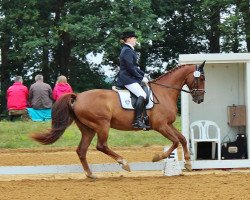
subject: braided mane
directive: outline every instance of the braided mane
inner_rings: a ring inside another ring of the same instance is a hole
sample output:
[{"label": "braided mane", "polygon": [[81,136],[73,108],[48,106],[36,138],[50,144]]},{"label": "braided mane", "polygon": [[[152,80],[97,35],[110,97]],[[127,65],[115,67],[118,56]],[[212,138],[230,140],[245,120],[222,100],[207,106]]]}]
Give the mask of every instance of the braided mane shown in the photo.
[{"label": "braided mane", "polygon": [[173,73],[175,71],[183,67],[184,66],[186,65],[177,65],[177,66],[166,72],[160,76],[155,79],[154,79],[150,82],[155,82],[166,76],[168,76],[168,75]]}]

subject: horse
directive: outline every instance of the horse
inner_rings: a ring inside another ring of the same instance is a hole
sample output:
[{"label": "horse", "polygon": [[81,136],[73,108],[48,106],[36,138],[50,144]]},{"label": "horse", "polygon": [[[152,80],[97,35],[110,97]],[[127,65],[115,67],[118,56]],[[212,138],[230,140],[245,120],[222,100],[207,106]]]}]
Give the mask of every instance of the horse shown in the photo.
[{"label": "horse", "polygon": [[[51,144],[58,140],[70,125],[75,122],[81,132],[81,140],[76,150],[86,176],[89,178],[96,178],[89,167],[86,156],[88,148],[96,133],[97,139],[96,149],[106,154],[118,162],[124,170],[130,171],[129,163],[124,158],[113,151],[108,145],[108,136],[110,128],[127,131],[135,130],[132,126],[134,115],[134,110],[126,110],[122,108],[116,91],[105,89],[94,89],[77,94],[73,93],[66,94],[53,104],[52,113],[51,129],[49,130],[31,135],[32,139],[46,145]],[[151,128],[161,134],[172,142],[171,147],[164,153],[154,155],[152,161],[156,162],[166,158],[178,147],[180,142],[183,148],[185,163],[185,167],[188,171],[192,170],[190,159],[190,155],[185,137],[173,126],[177,113],[177,103],[178,97],[181,91],[190,93],[195,103],[202,103],[204,99],[205,89],[205,77],[204,70],[205,60],[201,65],[189,64],[180,65],[174,68],[155,79],[149,82],[154,98],[155,103],[152,109],[147,111]],[[188,86],[189,90],[182,89],[184,85]]]}]

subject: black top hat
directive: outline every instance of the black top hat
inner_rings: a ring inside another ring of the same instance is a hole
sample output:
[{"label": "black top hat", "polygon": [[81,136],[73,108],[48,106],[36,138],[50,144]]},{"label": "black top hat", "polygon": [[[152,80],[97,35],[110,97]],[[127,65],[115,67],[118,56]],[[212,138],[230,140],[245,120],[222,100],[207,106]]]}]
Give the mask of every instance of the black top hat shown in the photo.
[{"label": "black top hat", "polygon": [[137,37],[134,31],[125,31],[127,32],[123,32],[121,38],[122,39],[130,38],[131,37]]}]

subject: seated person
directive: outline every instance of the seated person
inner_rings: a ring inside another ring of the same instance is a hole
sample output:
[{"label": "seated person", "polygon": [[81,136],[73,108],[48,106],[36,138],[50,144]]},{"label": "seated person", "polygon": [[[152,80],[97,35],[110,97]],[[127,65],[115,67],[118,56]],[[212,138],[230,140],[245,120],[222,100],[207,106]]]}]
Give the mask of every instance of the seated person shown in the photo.
[{"label": "seated person", "polygon": [[56,102],[62,95],[67,93],[71,93],[73,92],[72,87],[68,84],[67,79],[65,76],[59,76],[57,80],[57,82],[53,90],[53,97]]},{"label": "seated person", "polygon": [[16,76],[14,80],[14,84],[7,89],[7,107],[11,122],[13,120],[14,116],[22,116],[25,118],[27,118],[27,109],[26,111],[27,105],[29,92],[27,87],[23,85],[23,80],[21,76]]},{"label": "seated person", "polygon": [[29,97],[29,105],[32,107],[27,109],[30,117],[33,121],[46,121],[51,119],[51,108],[53,103],[52,92],[51,86],[48,84],[43,82],[43,76],[41,75],[36,75],[35,80],[36,82],[30,86]]}]

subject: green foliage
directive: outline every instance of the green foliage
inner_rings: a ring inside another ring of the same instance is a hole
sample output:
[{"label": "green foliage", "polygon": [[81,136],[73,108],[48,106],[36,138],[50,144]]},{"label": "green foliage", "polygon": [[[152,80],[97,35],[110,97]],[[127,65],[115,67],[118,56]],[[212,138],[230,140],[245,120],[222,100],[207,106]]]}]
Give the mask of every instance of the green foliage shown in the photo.
[{"label": "green foliage", "polygon": [[200,42],[205,39],[200,33],[199,29],[197,28],[196,23],[199,19],[197,15],[200,4],[200,2],[190,0],[188,1],[179,0],[175,1],[167,1],[162,0],[158,1],[153,1],[152,6],[155,14],[157,13],[159,26],[158,31],[158,36],[153,42],[152,51],[154,55],[150,58],[151,62],[158,66],[162,66],[162,62],[167,62],[167,69],[170,69],[177,64],[179,54],[190,53],[196,53],[206,51],[206,47],[204,43]]},{"label": "green foliage", "polygon": [[[232,0],[206,0],[202,1],[188,0],[159,0],[155,1],[145,0],[116,1],[112,0],[66,0],[62,1],[50,0],[28,0],[18,1],[0,0],[0,37],[1,59],[1,91],[2,110],[5,110],[5,92],[11,84],[11,78],[17,75],[23,76],[25,85],[29,86],[33,81],[35,74],[43,73],[46,82],[53,86],[58,75],[65,75],[75,90],[79,92],[95,88],[110,88],[105,79],[102,68],[103,65],[111,65],[115,71],[119,67],[120,38],[121,32],[127,28],[135,29],[140,46],[136,49],[139,55],[139,64],[142,69],[148,71],[152,68],[159,74],[177,64],[179,54],[207,52],[250,52],[250,25],[249,0],[236,1]],[[85,56],[89,53],[103,53],[102,63],[97,65],[89,62]],[[241,44],[247,43],[247,48]]]}]

